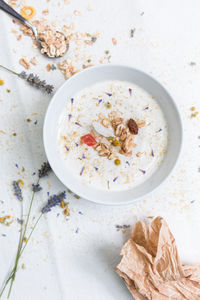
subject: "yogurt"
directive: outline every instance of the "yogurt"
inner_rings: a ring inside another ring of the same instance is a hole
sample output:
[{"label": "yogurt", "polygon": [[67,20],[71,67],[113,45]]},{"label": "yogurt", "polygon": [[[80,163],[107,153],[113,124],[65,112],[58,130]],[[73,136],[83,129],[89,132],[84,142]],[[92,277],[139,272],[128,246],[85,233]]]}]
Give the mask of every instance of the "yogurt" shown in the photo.
[{"label": "yogurt", "polygon": [[[58,123],[58,137],[57,142],[59,153],[67,169],[70,170],[74,177],[85,185],[94,187],[98,189],[117,191],[131,189],[147,180],[156,171],[163,159],[167,149],[167,143],[168,137],[166,120],[162,111],[156,100],[149,94],[138,86],[129,82],[113,80],[97,83],[80,91],[67,101]],[[114,112],[124,119],[125,124],[132,118],[139,124],[146,124],[138,130],[138,134],[134,136],[134,145],[131,156],[126,156],[116,151],[114,158],[110,160],[106,157],[99,156],[98,152],[93,148],[81,142],[81,137],[91,132],[93,125],[98,119],[102,115],[109,119],[110,112]],[[120,165],[115,164],[116,157],[120,161]]]}]

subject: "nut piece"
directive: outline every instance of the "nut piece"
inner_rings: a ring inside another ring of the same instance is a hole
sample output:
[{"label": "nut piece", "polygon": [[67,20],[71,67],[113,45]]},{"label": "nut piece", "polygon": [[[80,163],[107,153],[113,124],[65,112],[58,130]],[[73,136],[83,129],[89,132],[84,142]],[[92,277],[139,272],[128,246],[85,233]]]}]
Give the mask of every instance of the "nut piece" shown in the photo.
[{"label": "nut piece", "polygon": [[144,127],[146,125],[146,121],[144,120],[141,121],[137,123],[138,127],[139,128]]},{"label": "nut piece", "polygon": [[133,142],[133,138],[130,134],[123,143],[121,148],[122,148],[123,151],[127,154],[131,152],[132,152]]},{"label": "nut piece", "polygon": [[138,133],[138,126],[136,122],[132,119],[131,118],[128,122],[128,127],[131,134],[137,135]]},{"label": "nut piece", "polygon": [[119,117],[114,119],[113,119],[111,123],[112,123],[112,126],[115,130],[116,128],[119,124],[122,124],[124,120],[122,120],[124,119]]}]

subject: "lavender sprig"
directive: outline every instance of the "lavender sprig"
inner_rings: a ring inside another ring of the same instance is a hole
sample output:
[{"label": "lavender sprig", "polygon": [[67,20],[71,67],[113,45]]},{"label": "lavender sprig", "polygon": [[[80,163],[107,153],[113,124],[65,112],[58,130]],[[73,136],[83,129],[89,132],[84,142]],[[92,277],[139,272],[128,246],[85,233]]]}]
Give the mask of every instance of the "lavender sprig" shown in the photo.
[{"label": "lavender sprig", "polygon": [[40,192],[38,191],[42,190],[42,188],[39,183],[37,184],[32,184],[32,191],[35,192]]},{"label": "lavender sprig", "polygon": [[51,166],[50,165],[48,162],[44,162],[41,167],[38,171],[38,175],[40,179],[41,178],[47,176],[51,170]]},{"label": "lavender sprig", "polygon": [[58,194],[59,195],[54,195],[49,198],[46,205],[42,208],[41,212],[44,214],[45,213],[47,213],[51,211],[51,207],[52,208],[56,206],[61,204],[61,201],[65,199],[66,197],[66,193],[65,191]]},{"label": "lavender sprig", "polygon": [[36,87],[38,89],[42,90],[48,94],[51,94],[53,91],[55,86],[47,84],[45,80],[40,80],[39,76],[32,73],[28,74],[24,71],[23,71],[20,73],[18,73],[2,65],[0,65],[0,67],[12,73],[22,79],[26,81],[32,86]]},{"label": "lavender sprig", "polygon": [[22,202],[23,198],[21,189],[19,185],[19,182],[15,181],[13,181],[12,186],[13,184],[14,194],[20,202],[21,200]]}]

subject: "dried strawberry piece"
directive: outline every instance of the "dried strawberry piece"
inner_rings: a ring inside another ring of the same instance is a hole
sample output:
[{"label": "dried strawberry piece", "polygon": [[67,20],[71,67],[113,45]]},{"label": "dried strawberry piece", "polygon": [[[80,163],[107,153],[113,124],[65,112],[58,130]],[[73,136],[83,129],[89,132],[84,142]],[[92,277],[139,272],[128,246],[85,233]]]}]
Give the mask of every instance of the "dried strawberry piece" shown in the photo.
[{"label": "dried strawberry piece", "polygon": [[97,142],[94,137],[90,134],[87,134],[83,136],[82,135],[81,140],[82,142],[89,146],[94,146],[98,143]]}]

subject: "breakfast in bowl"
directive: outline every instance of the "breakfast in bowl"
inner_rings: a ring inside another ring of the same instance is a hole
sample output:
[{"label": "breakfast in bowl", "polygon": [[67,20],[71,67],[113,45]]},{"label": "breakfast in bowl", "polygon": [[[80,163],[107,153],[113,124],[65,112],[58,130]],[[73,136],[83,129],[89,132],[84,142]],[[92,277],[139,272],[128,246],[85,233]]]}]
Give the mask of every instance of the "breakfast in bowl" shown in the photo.
[{"label": "breakfast in bowl", "polygon": [[109,80],[96,83],[85,88],[67,99],[59,120],[57,142],[59,153],[66,167],[77,180],[81,180],[84,185],[88,186],[92,186],[97,189],[113,191],[126,190],[131,189],[147,180],[157,170],[165,155],[167,147],[168,137],[168,131],[167,124],[163,112],[155,98],[140,87],[135,84],[126,81],[116,80]]}]

